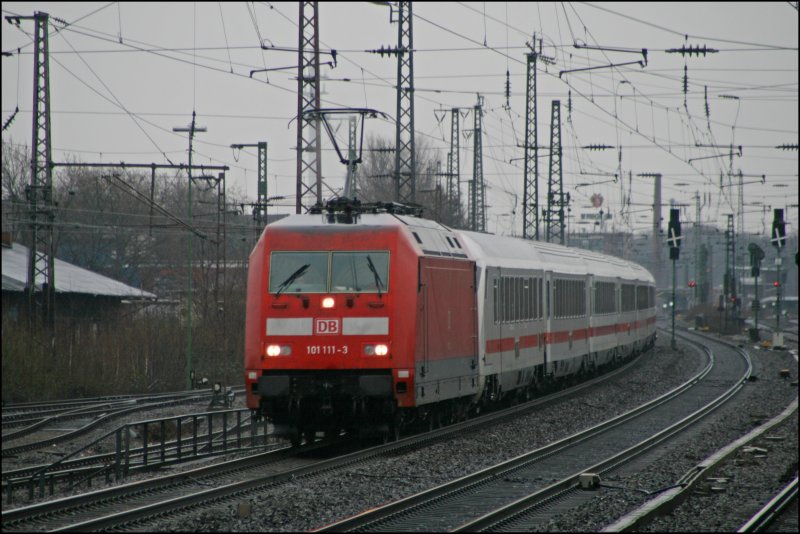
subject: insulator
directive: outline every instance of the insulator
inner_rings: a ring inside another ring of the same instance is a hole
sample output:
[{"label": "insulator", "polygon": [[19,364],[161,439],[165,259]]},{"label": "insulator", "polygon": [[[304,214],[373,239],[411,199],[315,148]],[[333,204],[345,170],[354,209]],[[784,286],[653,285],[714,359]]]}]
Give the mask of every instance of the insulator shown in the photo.
[{"label": "insulator", "polygon": [[506,102],[506,106],[510,108],[511,83],[510,85],[510,73],[507,69],[506,76],[505,90]]},{"label": "insulator", "polygon": [[688,68],[685,64],[684,68],[683,87],[683,92],[685,95],[688,91]]}]

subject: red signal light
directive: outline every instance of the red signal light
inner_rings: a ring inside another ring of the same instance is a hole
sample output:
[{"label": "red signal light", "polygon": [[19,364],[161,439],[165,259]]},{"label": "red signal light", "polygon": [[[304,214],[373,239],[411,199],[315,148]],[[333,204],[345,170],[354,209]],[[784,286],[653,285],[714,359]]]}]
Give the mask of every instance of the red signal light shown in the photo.
[{"label": "red signal light", "polygon": [[692,280],[693,281],[689,281],[688,286],[689,287],[696,287],[696,282]]},{"label": "red signal light", "polygon": [[778,287],[780,287],[780,283],[779,281],[775,281],[774,283],[773,281],[773,286],[777,288]]}]

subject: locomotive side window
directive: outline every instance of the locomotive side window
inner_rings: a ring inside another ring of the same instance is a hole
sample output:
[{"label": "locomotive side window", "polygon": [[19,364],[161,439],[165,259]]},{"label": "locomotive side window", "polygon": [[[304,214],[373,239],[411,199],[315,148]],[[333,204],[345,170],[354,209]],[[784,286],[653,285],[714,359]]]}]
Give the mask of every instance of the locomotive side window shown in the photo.
[{"label": "locomotive side window", "polygon": [[389,262],[389,254],[385,252],[332,252],[331,287],[331,292],[385,292],[388,288]]},{"label": "locomotive side window", "polygon": [[270,293],[284,292],[289,293],[301,292],[306,293],[315,293],[326,292],[328,275],[328,252],[273,252],[270,261],[270,278],[269,289]]}]

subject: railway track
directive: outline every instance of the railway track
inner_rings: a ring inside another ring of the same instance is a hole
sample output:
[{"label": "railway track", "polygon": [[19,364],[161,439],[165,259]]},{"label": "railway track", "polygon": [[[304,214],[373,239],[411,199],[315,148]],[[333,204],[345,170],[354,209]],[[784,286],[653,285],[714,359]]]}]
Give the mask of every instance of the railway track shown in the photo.
[{"label": "railway track", "polygon": [[[2,409],[2,421],[3,439],[10,439],[6,431],[21,426],[28,426],[42,419],[70,412],[80,413],[81,410],[89,413],[92,409],[103,410],[109,406],[164,401],[209,393],[203,390],[188,390],[158,394],[136,394],[105,396],[89,398],[49,401],[43,401],[16,403],[4,405]],[[240,386],[238,390],[243,390]]]},{"label": "railway track", "polygon": [[[31,411],[18,409],[8,415],[8,426],[3,427],[3,445],[44,430],[58,435],[18,445],[4,446],[2,450],[2,457],[9,457],[72,440],[113,419],[136,412],[161,408],[209,399],[213,393],[193,391],[163,395],[134,397],[112,400],[106,399],[82,401],[69,405],[63,410],[47,403],[31,408],[40,415],[31,417]],[[9,429],[18,426],[23,427],[15,431]],[[72,423],[64,426],[66,422]]]},{"label": "railway track", "polygon": [[629,370],[635,361],[615,371],[560,392],[523,404],[419,435],[364,450],[342,454],[342,447],[353,447],[352,440],[333,444],[319,442],[299,449],[282,450],[187,472],[6,511],[2,515],[3,531],[49,530],[92,530],[112,528],[124,528],[138,521],[147,521],[199,507],[215,506],[223,502],[238,502],[249,494],[298,478],[318,475],[369,461],[378,457],[393,456],[462,434],[469,434],[479,428],[513,419],[603,382]]},{"label": "railway track", "polygon": [[669,439],[723,404],[737,393],[751,373],[751,365],[746,353],[714,343],[716,355],[711,358],[712,363],[699,375],[676,390],[619,417],[504,463],[320,529],[320,531],[392,531],[425,530],[430,531],[529,530],[548,517],[589,498],[590,493],[578,489],[582,480],[590,487],[597,485],[604,475],[639,454]]},{"label": "railway track", "polygon": [[[112,452],[77,457],[80,451],[103,449],[103,442],[113,450],[115,437],[118,446],[122,444],[121,436],[131,427],[144,427],[144,422],[130,423],[111,432],[87,446],[71,454],[77,458],[60,460],[52,464],[37,465],[2,471],[2,486],[6,504],[10,504],[22,494],[32,501],[36,495],[43,498],[48,490],[51,496],[58,491],[69,491],[82,486],[91,487],[93,480],[104,479],[107,484],[113,479],[117,480],[140,471],[153,470],[179,463],[230,453],[262,452],[283,446],[284,440],[269,435],[266,423],[256,424],[248,410],[229,410],[224,412],[209,412],[172,417],[163,422],[185,421],[192,430],[192,434],[176,439],[152,443],[143,442],[142,446],[116,450]],[[202,426],[206,433],[196,432]],[[218,424],[211,424],[215,418]]]},{"label": "railway track", "polygon": [[[784,487],[776,495],[747,522],[736,532],[766,532],[769,527],[771,532],[776,530],[771,529],[773,524],[780,524],[780,532],[797,532],[798,490],[798,477],[796,477]],[[782,526],[789,526],[795,530],[784,530]]]}]

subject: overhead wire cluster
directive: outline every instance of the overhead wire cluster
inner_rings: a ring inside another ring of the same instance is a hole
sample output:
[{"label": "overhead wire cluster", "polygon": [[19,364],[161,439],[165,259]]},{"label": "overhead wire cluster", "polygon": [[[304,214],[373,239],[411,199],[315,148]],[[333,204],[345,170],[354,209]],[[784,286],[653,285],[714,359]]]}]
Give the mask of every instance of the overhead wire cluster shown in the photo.
[{"label": "overhead wire cluster", "polygon": [[[607,50],[594,36],[587,20],[572,3],[563,3],[554,7],[558,39],[546,35],[545,41],[559,62],[554,68],[540,67],[542,73],[566,92],[542,92],[543,99],[559,95],[568,108],[568,129],[571,148],[563,153],[566,167],[580,172],[618,174],[620,150],[623,167],[629,167],[626,158],[637,145],[653,147],[696,172],[696,187],[717,188],[719,172],[729,172],[725,149],[712,127],[742,131],[758,128],[751,125],[728,124],[715,118],[723,102],[710,98],[727,92],[772,91],[778,98],[797,99],[796,85],[738,83],[730,87],[701,74],[708,72],[691,64],[717,52],[798,50],[783,46],[687,34],[598,5],[588,4],[580,10],[594,9],[684,38],[684,42],[670,48],[649,48],[643,56],[648,68],[617,61],[609,54],[629,52],[641,55],[643,48]],[[451,23],[459,17],[449,17],[447,22],[433,19],[421,6],[414,13],[418,34],[436,32],[465,43],[464,47],[433,47],[414,51],[423,54],[488,53],[504,58],[505,68],[495,73],[479,73],[480,78],[497,76],[497,91],[479,91],[486,99],[484,158],[492,165],[484,171],[489,189],[499,191],[511,205],[522,181],[512,174],[522,167],[509,162],[520,156],[518,146],[524,120],[513,108],[513,99],[521,95],[525,77],[513,72],[524,64],[524,48],[510,45],[509,32],[528,40],[533,32],[509,23],[506,6],[505,21],[465,3],[458,3],[458,8],[483,18],[483,34],[470,36]],[[168,132],[166,128],[129,109],[91,68],[81,52],[71,45],[65,34],[74,34],[114,44],[113,50],[130,50],[182,63],[223,75],[241,77],[288,94],[296,92],[291,84],[284,85],[294,74],[290,71],[261,79],[244,74],[256,67],[233,59],[231,52],[243,48],[228,44],[228,25],[221,5],[217,8],[226,46],[181,48],[159,46],[122,35],[123,13],[119,10],[119,33],[101,31],[77,23],[108,7],[107,5],[58,28],[58,33],[92,73],[99,87],[80,76],[53,55],[54,62],[93,92],[129,116],[160,154],[169,161],[168,155],[142,126]],[[365,107],[378,96],[370,96],[372,91],[394,90],[396,81],[392,75],[381,75],[354,57],[381,43],[365,43],[364,50],[339,50],[339,62],[356,69],[361,78],[330,78],[330,82],[361,83]],[[416,98],[429,106],[444,109],[455,107],[450,96],[473,95],[478,91],[426,85],[416,87]],[[228,144],[199,139],[197,155],[255,175],[256,169],[205,153],[202,147],[219,148]],[[681,71],[654,68],[655,53],[680,54],[688,62]],[[270,40],[262,28],[256,4],[246,6],[258,48]],[[430,139],[433,148],[443,154],[447,150],[435,122],[431,128],[417,128],[415,134]],[[297,27],[297,22],[283,12],[283,6],[266,2],[271,25],[279,21]],[[590,131],[592,125],[614,128],[616,139],[583,139],[582,130]],[[487,34],[487,20],[502,27],[505,34],[505,47],[493,42]],[[734,208],[731,189],[720,190],[726,208]],[[333,93],[322,97],[327,106],[342,105]],[[766,128],[768,132],[785,134],[788,147],[795,132]],[[203,52],[223,49],[227,56],[221,60]],[[558,76],[560,72],[590,68],[595,70]],[[600,146],[616,147],[617,158],[609,157],[616,150],[596,151]],[[702,110],[698,113],[690,103],[702,98]],[[633,192],[627,191],[628,201],[644,201]],[[706,87],[703,96],[694,92],[695,83]],[[264,69],[269,68],[263,49],[259,55]],[[461,143],[463,153],[469,158],[470,143]],[[633,94],[622,93],[620,84],[629,86]],[[705,156],[715,156],[714,160],[689,161]],[[669,102],[679,98],[684,101],[682,107]],[[394,27],[387,25],[387,37],[393,36]],[[477,74],[464,71],[465,81]],[[628,110],[617,109],[617,104],[627,104]],[[288,122],[292,117],[273,117]],[[327,22],[323,17],[320,22],[324,30]],[[389,125],[394,119],[379,119]],[[427,112],[419,105],[417,114]],[[543,20],[539,12],[539,31]]]}]

